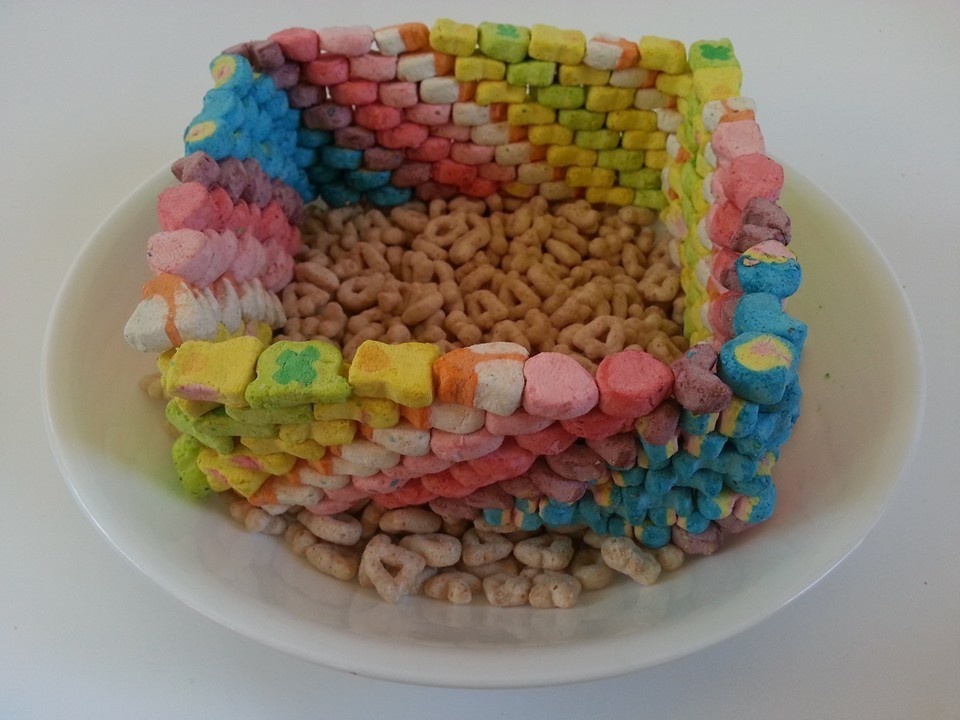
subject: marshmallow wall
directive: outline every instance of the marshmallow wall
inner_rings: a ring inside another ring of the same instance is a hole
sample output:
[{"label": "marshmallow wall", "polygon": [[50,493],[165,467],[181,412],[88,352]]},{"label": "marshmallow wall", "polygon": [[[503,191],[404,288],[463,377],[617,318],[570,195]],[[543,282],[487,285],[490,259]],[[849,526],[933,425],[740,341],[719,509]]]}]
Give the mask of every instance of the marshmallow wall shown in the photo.
[{"label": "marshmallow wall", "polygon": [[[767,156],[752,102],[739,96],[741,72],[729,40],[684,44],[650,35],[633,41],[536,25],[529,29],[486,22],[476,27],[441,19],[431,27],[414,23],[374,31],[368,28],[291,29],[228,49],[211,63],[215,84],[185,134],[186,157],[174,167],[181,183],[159,197],[161,233],[151,238],[153,279],[126,329],[127,339],[140,350],[160,352],[168,419],[183,434],[174,451],[184,484],[196,492],[231,489],[274,514],[300,504],[319,514],[340,512],[367,497],[387,508],[427,503],[439,513],[528,529],[583,523],[598,532],[631,536],[651,549],[673,541],[689,552],[713,552],[721,536],[768,518],[776,501],[771,469],[799,414],[798,365],[807,327],[784,311],[782,302],[800,286],[800,264],[789,250],[790,220],[777,205],[783,170]],[[685,298],[684,333],[693,347],[670,366],[632,349],[605,358],[594,376],[558,352],[533,355],[511,343],[492,343],[441,354],[438,348],[414,342],[393,346],[367,340],[349,363],[329,344],[271,342],[271,330],[284,324],[276,293],[291,281],[304,203],[319,198],[331,207],[364,202],[384,206],[463,195],[483,197],[498,193],[512,198],[585,199],[597,205],[635,205],[656,210],[670,236]]]}]

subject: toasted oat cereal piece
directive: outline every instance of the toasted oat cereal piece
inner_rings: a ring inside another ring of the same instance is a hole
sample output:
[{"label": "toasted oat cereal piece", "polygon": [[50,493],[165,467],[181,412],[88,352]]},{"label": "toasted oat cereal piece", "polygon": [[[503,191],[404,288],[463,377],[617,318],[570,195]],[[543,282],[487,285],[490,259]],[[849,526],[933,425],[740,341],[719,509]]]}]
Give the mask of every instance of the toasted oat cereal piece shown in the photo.
[{"label": "toasted oat cereal piece", "polygon": [[625,537],[607,537],[601,545],[601,555],[605,563],[613,569],[630,577],[640,584],[650,585],[656,582],[661,570],[661,566],[654,556],[641,549],[637,544]]},{"label": "toasted oat cereal piece", "polygon": [[520,606],[527,603],[532,585],[532,579],[518,575],[509,575],[501,573],[485,577],[482,582],[483,591],[489,603],[495,606],[502,607]]},{"label": "toasted oat cereal piece", "polygon": [[600,589],[609,585],[615,577],[615,572],[603,561],[599,548],[585,547],[576,552],[568,568],[569,573],[579,581],[584,590],[591,590]]},{"label": "toasted oat cereal piece", "polygon": [[549,533],[541,535],[522,540],[515,545],[513,553],[518,560],[529,567],[553,571],[563,570],[570,562],[574,554],[571,537]]},{"label": "toasted oat cereal piece", "polygon": [[442,572],[427,580],[423,588],[424,594],[432,598],[444,600],[456,605],[470,604],[474,596],[479,594],[482,590],[482,581],[477,576],[470,573],[457,571]]},{"label": "toasted oat cereal piece", "polygon": [[549,572],[541,572],[533,577],[528,600],[531,606],[542,609],[549,608],[568,608],[573,607],[577,604],[582,588],[581,582],[575,577],[567,573]]},{"label": "toasted oat cereal piece", "polygon": [[355,549],[322,542],[318,542],[305,549],[304,555],[308,562],[321,572],[341,580],[348,581],[357,577],[361,559],[360,553]]},{"label": "toasted oat cereal piece", "polygon": [[459,539],[450,535],[439,533],[417,533],[404,536],[398,542],[399,546],[417,553],[425,559],[427,567],[441,568],[454,566],[461,559],[462,545]]},{"label": "toasted oat cereal piece", "polygon": [[362,534],[362,526],[359,520],[350,515],[343,513],[328,515],[316,515],[305,509],[297,513],[297,520],[321,540],[338,545],[351,547],[360,541]]},{"label": "toasted oat cereal piece", "polygon": [[402,507],[394,509],[389,509],[380,519],[379,525],[382,532],[395,534],[400,533],[435,533],[441,528],[442,520],[437,514],[425,509],[413,507]]},{"label": "toasted oat cereal piece", "polygon": [[462,560],[464,565],[472,568],[496,562],[510,556],[514,548],[513,543],[500,534],[471,528],[465,532],[462,538]]},{"label": "toasted oat cereal piece", "polygon": [[658,548],[652,552],[664,571],[672,571],[677,569],[682,566],[685,558],[685,553],[681,548],[671,542],[662,547]]},{"label": "toasted oat cereal piece", "polygon": [[367,544],[360,559],[360,567],[365,577],[384,600],[391,603],[397,603],[402,596],[414,593],[422,580],[420,576],[426,567],[425,559],[418,554],[393,544],[387,535],[375,535]]}]

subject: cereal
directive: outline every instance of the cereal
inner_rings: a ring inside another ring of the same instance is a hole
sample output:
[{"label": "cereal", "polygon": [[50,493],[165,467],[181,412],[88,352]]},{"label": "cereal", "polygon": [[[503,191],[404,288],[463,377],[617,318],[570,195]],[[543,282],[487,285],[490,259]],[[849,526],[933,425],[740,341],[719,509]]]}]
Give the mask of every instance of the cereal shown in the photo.
[{"label": "cereal", "polygon": [[[417,592],[458,604],[482,599],[499,606],[572,607],[583,590],[606,586],[625,574],[644,584],[681,564],[686,554],[711,554],[727,534],[767,516],[773,506],[770,472],[798,411],[797,356],[806,328],[784,315],[781,300],[797,288],[800,267],[784,247],[790,239],[789,219],[776,204],[783,172],[766,157],[751,102],[738,98],[740,75],[727,44],[691,47],[689,67],[681,44],[649,36],[634,42],[540,26],[464,25],[447,20],[383,28],[292,29],[230,50],[212,65],[216,86],[185,138],[189,155],[173,168],[181,184],[158,199],[161,232],[148,243],[152,279],[131,336],[162,352],[159,376],[141,383],[146,394],[167,400],[167,420],[181,436],[173,453],[181,484],[193,494],[224,493],[231,515],[250,532],[282,533],[293,552],[331,576],[356,580],[392,603]],[[199,353],[183,341],[198,340],[221,349]]]}]

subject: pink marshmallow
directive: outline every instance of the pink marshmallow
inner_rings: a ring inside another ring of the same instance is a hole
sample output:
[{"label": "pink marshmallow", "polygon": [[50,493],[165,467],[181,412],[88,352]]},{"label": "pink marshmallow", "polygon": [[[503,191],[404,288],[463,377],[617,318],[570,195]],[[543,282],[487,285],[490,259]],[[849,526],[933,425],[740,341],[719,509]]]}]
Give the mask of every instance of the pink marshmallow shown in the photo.
[{"label": "pink marshmallow", "polygon": [[379,99],[382,104],[390,107],[401,108],[409,107],[415,105],[419,102],[417,83],[413,82],[408,82],[399,81],[395,82],[388,82],[382,83],[379,87]]},{"label": "pink marshmallow", "polygon": [[532,481],[528,474],[523,474],[513,478],[502,481],[495,486],[493,486],[501,489],[509,495],[515,498],[531,500],[540,498],[543,494],[540,490]]},{"label": "pink marshmallow", "polygon": [[348,56],[360,56],[369,53],[374,39],[373,30],[365,26],[350,26],[348,27],[332,27],[324,28],[318,31],[320,48],[325,52],[336,53]]},{"label": "pink marshmallow", "polygon": [[562,421],[563,427],[572,434],[587,440],[600,440],[626,431],[632,428],[634,419],[630,417],[616,417],[606,414],[597,407],[576,418]]},{"label": "pink marshmallow", "polygon": [[741,221],[741,210],[730,202],[715,202],[710,208],[706,220],[707,233],[711,242],[718,246],[728,247],[734,234],[740,229]]},{"label": "pink marshmallow", "polygon": [[431,454],[416,456],[409,455],[404,457],[400,465],[385,469],[384,473],[390,477],[397,479],[410,479],[426,474],[440,472],[449,468],[454,463]]},{"label": "pink marshmallow", "polygon": [[432,451],[437,457],[454,462],[461,462],[478,458],[488,454],[500,447],[504,438],[490,433],[484,429],[465,434],[452,433],[434,429],[431,435],[430,447]]},{"label": "pink marshmallow", "polygon": [[497,435],[511,436],[535,433],[550,426],[554,421],[549,418],[535,416],[518,409],[513,414],[505,416],[487,413],[485,427],[491,433]]},{"label": "pink marshmallow", "polygon": [[477,165],[492,162],[494,158],[495,147],[479,145],[467,142],[454,142],[450,147],[450,158],[456,161],[465,164]]},{"label": "pink marshmallow", "polygon": [[408,159],[419,162],[435,162],[446,158],[450,155],[451,144],[448,140],[436,137],[429,137],[421,144],[415,148],[409,148],[405,153]]},{"label": "pink marshmallow", "polygon": [[562,453],[544,458],[547,464],[555,473],[567,479],[585,482],[597,482],[608,475],[609,470],[602,457],[586,445],[575,444]]},{"label": "pink marshmallow", "polygon": [[467,126],[458,125],[454,122],[440,125],[434,125],[429,127],[429,132],[432,137],[440,137],[457,142],[465,143],[470,141],[470,128]]},{"label": "pink marshmallow", "polygon": [[566,450],[576,441],[577,437],[569,432],[559,422],[555,422],[548,427],[535,433],[515,436],[515,440],[522,447],[538,455],[556,455]]},{"label": "pink marshmallow", "polygon": [[480,509],[471,506],[461,499],[437,497],[429,501],[429,506],[432,511],[442,517],[452,519],[459,519],[472,521],[480,515]]},{"label": "pink marshmallow", "polygon": [[317,86],[332,86],[347,81],[349,77],[349,60],[342,55],[326,54],[312,61],[304,63],[301,70],[302,81]]},{"label": "pink marshmallow", "polygon": [[421,103],[403,109],[404,117],[405,121],[431,126],[449,123],[451,114],[451,105],[447,104],[434,104],[419,102]]},{"label": "pink marshmallow", "polygon": [[417,187],[429,181],[431,176],[431,164],[426,162],[408,162],[395,169],[391,178],[391,184],[397,187]]},{"label": "pink marshmallow", "polygon": [[681,410],[681,406],[674,399],[667,399],[651,412],[639,419],[636,425],[637,434],[646,442],[652,445],[665,445],[676,437]]},{"label": "pink marshmallow", "polygon": [[267,257],[265,248],[253,235],[248,232],[240,236],[236,255],[228,271],[239,284],[259,276],[266,264]]},{"label": "pink marshmallow", "polygon": [[533,356],[524,363],[523,371],[525,382],[522,398],[523,409],[528,413],[558,420],[572,419],[584,414],[597,405],[599,394],[597,385],[590,373],[571,357],[560,353],[544,352]]},{"label": "pink marshmallow", "polygon": [[493,484],[475,490],[469,495],[462,499],[469,506],[480,509],[492,508],[499,509],[511,509],[514,505],[513,500],[513,496],[505,491],[500,484]]},{"label": "pink marshmallow", "polygon": [[169,231],[186,228],[200,230],[210,227],[216,216],[216,210],[208,190],[198,182],[187,182],[163,190],[158,197],[157,213],[160,229]]},{"label": "pink marshmallow", "polygon": [[471,485],[476,488],[513,478],[527,471],[536,459],[536,455],[521,447],[511,438],[506,438],[498,449],[480,458],[463,463],[459,463],[450,468],[452,474],[462,485]]},{"label": "pink marshmallow", "polygon": [[147,248],[148,263],[155,274],[169,273],[185,280],[188,284],[195,285],[198,280],[208,274],[213,261],[214,251],[207,235],[199,230],[187,229],[162,231],[153,235],[148,239]]},{"label": "pink marshmallow", "polygon": [[390,129],[377,132],[377,141],[380,146],[390,149],[415,148],[425,141],[429,135],[427,128],[419,124],[407,122],[403,122],[399,125]]},{"label": "pink marshmallow", "polygon": [[365,80],[349,80],[329,88],[330,96],[334,103],[341,105],[361,106],[376,102],[378,97],[378,83]]},{"label": "pink marshmallow", "polygon": [[548,464],[542,460],[538,460],[527,472],[526,475],[540,492],[558,502],[570,503],[575,502],[583,496],[586,490],[586,483],[581,481],[573,480],[563,477],[552,470]]},{"label": "pink marshmallow", "polygon": [[388,130],[397,126],[402,122],[402,113],[400,109],[377,103],[372,103],[356,108],[354,115],[354,120],[357,125],[372,131]]},{"label": "pink marshmallow", "polygon": [[295,27],[282,30],[271,35],[268,39],[278,44],[286,57],[295,62],[305,63],[316,59],[319,53],[319,39],[317,33],[313,30]]},{"label": "pink marshmallow", "polygon": [[625,350],[605,358],[597,368],[596,382],[600,390],[599,409],[607,414],[618,417],[639,417],[647,414],[669,396],[673,387],[674,377],[670,367],[645,352],[638,350]]},{"label": "pink marshmallow", "polygon": [[628,469],[636,466],[638,454],[637,443],[635,433],[624,432],[603,439],[587,441],[587,446],[599,455],[610,467],[620,469]]},{"label": "pink marshmallow", "polygon": [[396,56],[383,55],[376,53],[367,53],[369,54],[349,58],[349,69],[350,79],[357,80],[365,80],[377,82],[385,82],[394,80],[396,76],[397,60]]},{"label": "pink marshmallow", "polygon": [[466,487],[458,482],[448,470],[439,473],[431,474],[426,474],[421,477],[421,482],[424,488],[440,497],[449,498],[462,498],[467,496],[474,492],[473,487]]},{"label": "pink marshmallow", "polygon": [[295,262],[292,256],[287,253],[275,242],[265,244],[267,260],[264,270],[261,274],[260,279],[265,288],[273,292],[278,293],[293,280]]},{"label": "pink marshmallow", "polygon": [[765,150],[764,140],[759,126],[754,120],[740,120],[742,121],[724,122],[719,124],[711,137],[710,142],[719,166],[739,156],[755,153],[763,154]]},{"label": "pink marshmallow", "polygon": [[783,184],[783,168],[771,158],[759,153],[736,156],[721,166],[714,172],[711,189],[717,202],[732,202],[738,209],[743,209],[752,198],[761,197],[772,202],[778,200]]}]

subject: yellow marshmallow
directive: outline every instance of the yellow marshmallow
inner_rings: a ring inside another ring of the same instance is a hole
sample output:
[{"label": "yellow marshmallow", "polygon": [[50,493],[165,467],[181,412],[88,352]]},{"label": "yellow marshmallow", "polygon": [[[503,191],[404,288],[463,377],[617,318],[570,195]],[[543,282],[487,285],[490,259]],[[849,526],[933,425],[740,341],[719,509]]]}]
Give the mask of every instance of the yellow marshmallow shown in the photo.
[{"label": "yellow marshmallow", "polygon": [[436,345],[424,343],[405,343],[397,345],[390,345],[376,341],[366,340],[358,347],[349,371],[349,380],[356,396],[389,399],[399,404],[414,407],[425,407],[433,402],[432,364],[442,353]]}]

